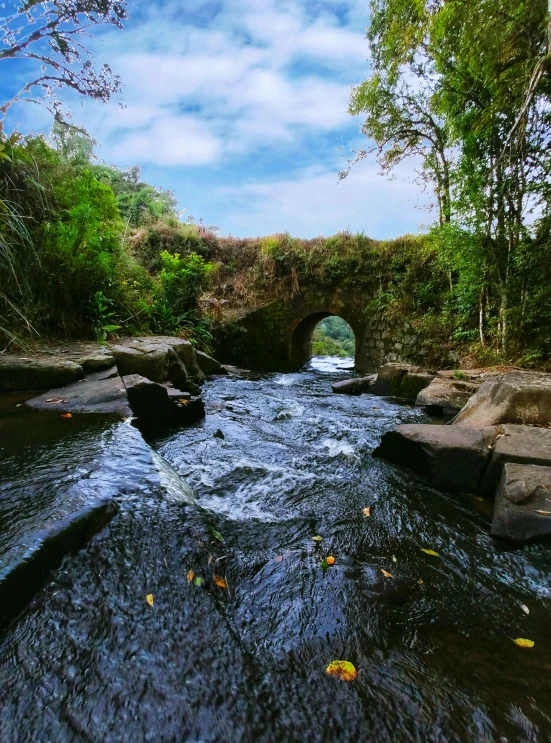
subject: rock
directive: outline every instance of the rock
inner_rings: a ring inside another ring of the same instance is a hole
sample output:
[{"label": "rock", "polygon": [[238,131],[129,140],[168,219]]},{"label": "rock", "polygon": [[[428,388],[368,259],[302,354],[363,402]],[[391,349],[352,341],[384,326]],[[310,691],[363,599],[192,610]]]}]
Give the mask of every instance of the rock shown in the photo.
[{"label": "rock", "polygon": [[132,415],[123,381],[117,376],[113,378],[94,381],[83,380],[67,386],[51,390],[26,402],[26,405],[36,410],[61,413],[100,414],[115,414],[125,417]]},{"label": "rock", "polygon": [[104,497],[59,520],[48,529],[36,535],[35,542],[21,557],[8,565],[0,573],[0,628],[4,625],[23,608],[47,577],[50,570],[58,567],[65,555],[76,552],[83,547],[112,520],[118,510],[116,503],[110,498]]},{"label": "rock", "polygon": [[498,429],[488,468],[485,474],[482,487],[485,492],[493,493],[498,486],[504,467],[507,463],[530,464],[544,466],[551,466],[551,430],[537,427],[509,424],[498,427]]},{"label": "rock", "polygon": [[191,400],[191,395],[188,391],[184,391],[174,388],[167,388],[167,392],[169,397],[173,400],[177,401],[184,400]]},{"label": "rock", "polygon": [[[169,379],[169,368],[171,363],[174,370],[174,353],[179,358],[186,370],[186,376],[195,383],[204,381],[205,377],[198,365],[195,356],[195,351],[190,342],[179,338],[166,336],[155,336],[153,337],[130,338],[113,345],[111,349],[121,376],[137,374],[157,382],[163,382]],[[176,386],[182,386],[179,381]]]},{"label": "rock", "polygon": [[544,425],[551,424],[551,374],[514,371],[483,382],[477,394],[470,399],[454,421],[454,425],[474,427],[482,427],[507,423],[533,425]]},{"label": "rock", "polygon": [[551,534],[551,504],[548,499],[551,492],[551,466],[524,465],[508,463],[504,466],[497,493],[491,530],[491,536],[522,542]]},{"label": "rock", "polygon": [[210,356],[200,351],[195,350],[195,356],[198,366],[205,375],[218,374],[227,374],[226,369],[216,360]]},{"label": "rock", "polygon": [[430,383],[427,387],[420,391],[416,398],[415,405],[419,407],[427,407],[433,409],[438,409],[442,413],[454,413],[462,409],[472,395],[478,391],[479,386],[470,382],[457,380],[452,377],[444,378],[437,376]]},{"label": "rock", "polygon": [[101,371],[112,368],[115,364],[115,358],[109,349],[105,348],[100,350],[96,353],[78,359],[78,363],[83,367],[85,374]]},{"label": "rock", "polygon": [[362,377],[339,381],[332,384],[332,388],[333,392],[338,394],[359,395],[363,393],[370,392],[373,385],[377,377],[376,373]]},{"label": "rock", "polygon": [[390,363],[379,368],[376,379],[373,385],[371,392],[377,395],[392,396],[414,401],[419,392],[430,384],[434,378],[435,374],[414,366],[404,364]]},{"label": "rock", "polygon": [[170,382],[176,387],[180,389],[185,389],[188,382],[188,373],[185,365],[172,347],[169,347],[167,352],[168,364],[167,376]]},{"label": "rock", "polygon": [[217,429],[213,435],[214,437],[222,439],[225,439],[225,436],[221,429]]},{"label": "rock", "polygon": [[405,424],[383,435],[380,446],[373,453],[375,457],[380,457],[409,468],[430,479],[435,485],[447,488],[475,492],[488,459],[495,432],[493,427],[481,429],[425,424]]},{"label": "rock", "polygon": [[81,366],[73,361],[61,360],[55,357],[47,358],[35,358],[17,357],[10,355],[0,355],[0,391],[39,390],[66,385],[83,378],[84,372]]},{"label": "rock", "polygon": [[200,397],[193,397],[180,403],[171,395],[166,387],[138,375],[129,375],[123,378],[127,393],[130,406],[140,426],[146,427],[172,425],[183,425],[191,423],[204,417],[205,411],[203,402]]}]

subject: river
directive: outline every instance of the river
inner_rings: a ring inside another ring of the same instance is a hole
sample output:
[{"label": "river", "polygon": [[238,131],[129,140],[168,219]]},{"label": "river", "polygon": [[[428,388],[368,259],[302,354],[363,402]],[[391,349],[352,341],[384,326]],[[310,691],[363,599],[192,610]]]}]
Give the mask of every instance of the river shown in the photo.
[{"label": "river", "polygon": [[[72,421],[26,416],[4,425],[0,451],[1,551],[10,555],[49,511],[104,491],[114,492],[121,512],[87,548],[67,558],[22,614],[2,634],[0,648],[0,739],[3,743],[282,742],[474,742],[551,741],[551,582],[548,548],[537,544],[509,551],[489,538],[489,504],[472,497],[441,493],[416,476],[371,456],[383,433],[399,422],[428,422],[423,412],[385,397],[332,395],[331,381],[349,376],[351,360],[315,359],[300,373],[217,378],[204,386],[207,419],[189,428],[159,433],[148,442],[194,489],[199,499],[193,504],[167,469],[165,484],[136,492],[120,479],[149,467],[130,424],[75,416]],[[358,670],[357,680],[347,683],[325,674],[334,659],[350,660]],[[533,639],[536,647],[523,650],[511,641],[518,637]],[[331,554],[336,562],[325,570],[320,563]]]}]

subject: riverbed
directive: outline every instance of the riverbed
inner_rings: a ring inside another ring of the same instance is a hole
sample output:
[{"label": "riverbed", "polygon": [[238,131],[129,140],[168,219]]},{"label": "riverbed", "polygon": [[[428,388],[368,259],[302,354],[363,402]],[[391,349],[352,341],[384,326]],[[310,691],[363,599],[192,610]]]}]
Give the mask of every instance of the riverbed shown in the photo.
[{"label": "riverbed", "polygon": [[[0,497],[4,502],[0,548],[14,551],[47,510],[86,500],[90,492],[114,492],[120,511],[108,527],[78,554],[67,557],[25,611],[0,635],[1,742],[212,742],[362,741],[387,742],[543,741],[551,739],[550,557],[544,544],[509,550],[489,538],[489,504],[475,497],[439,492],[414,474],[371,457],[383,433],[398,423],[430,421],[422,411],[384,397],[333,395],[330,382],[351,375],[351,361],[317,357],[301,373],[218,377],[204,386],[207,419],[188,428],[159,432],[147,442],[197,493],[195,504],[168,474],[165,487],[137,493],[120,484],[123,471],[139,468],[133,454],[137,433],[128,422],[75,416],[71,421],[33,416],[14,417],[2,430]],[[359,673],[349,684],[325,674],[334,659],[350,660]],[[530,637],[536,646],[523,650],[511,640]],[[332,566],[321,565],[327,555],[336,558]]]}]

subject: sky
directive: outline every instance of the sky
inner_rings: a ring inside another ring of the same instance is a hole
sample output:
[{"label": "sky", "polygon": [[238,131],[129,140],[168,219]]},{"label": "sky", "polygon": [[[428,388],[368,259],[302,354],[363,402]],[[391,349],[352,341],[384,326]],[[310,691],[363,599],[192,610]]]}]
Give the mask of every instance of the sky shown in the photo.
[{"label": "sky", "polygon": [[[427,210],[428,198],[414,182],[416,164],[410,161],[396,170],[393,180],[380,175],[374,154],[354,168],[346,180],[339,183],[338,174],[352,151],[370,144],[360,133],[361,121],[346,112],[351,88],[369,75],[369,50],[364,31],[369,19],[367,0],[130,0],[130,18],[123,30],[109,29],[97,32],[93,44],[98,63],[106,61],[124,82],[123,108],[115,102],[106,105],[68,97],[75,123],[82,124],[98,142],[97,154],[106,162],[122,167],[140,165],[143,180],[174,192],[183,210],[205,224],[218,227],[224,235],[253,236],[286,231],[303,238],[350,229],[381,240],[417,230],[432,219]],[[33,106],[17,105],[11,109],[7,126],[24,132],[48,130],[51,122],[45,111]],[[23,64],[12,63],[10,77],[0,77],[0,98],[5,100],[12,87],[29,73]]]}]

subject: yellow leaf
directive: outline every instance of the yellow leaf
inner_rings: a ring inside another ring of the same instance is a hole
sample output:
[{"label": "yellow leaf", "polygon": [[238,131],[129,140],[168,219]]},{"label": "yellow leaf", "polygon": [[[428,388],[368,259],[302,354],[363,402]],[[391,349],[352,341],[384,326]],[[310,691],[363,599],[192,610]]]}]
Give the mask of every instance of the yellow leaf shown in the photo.
[{"label": "yellow leaf", "polygon": [[146,600],[149,605],[152,606],[154,605],[154,599],[153,594],[149,594],[146,596]]},{"label": "yellow leaf", "polygon": [[322,540],[322,536],[317,535],[313,537],[312,536],[312,540],[316,542],[321,542]]},{"label": "yellow leaf", "polygon": [[381,569],[381,571],[385,577],[392,578],[394,578],[394,576],[385,570],[383,569]]},{"label": "yellow leaf", "polygon": [[216,585],[221,588],[227,588],[227,584],[226,580],[222,577],[214,574],[213,579]]},{"label": "yellow leaf", "polygon": [[335,558],[332,556],[328,556],[326,559],[327,564],[329,565],[333,565],[335,562]]},{"label": "yellow leaf", "polygon": [[423,549],[423,548],[420,550],[427,554],[433,556],[439,556],[439,555],[436,551],[428,549]]},{"label": "yellow leaf", "polygon": [[515,638],[517,639],[513,639],[513,641],[517,646],[525,648],[532,648],[535,644],[535,642],[529,639],[521,638]]},{"label": "yellow leaf", "polygon": [[187,581],[190,582],[192,581],[195,576],[195,575],[193,570],[189,570],[187,574]]},{"label": "yellow leaf", "polygon": [[483,502],[484,500],[484,498],[479,496],[475,496],[475,500]]},{"label": "yellow leaf", "polygon": [[64,418],[69,419],[67,418],[72,418],[72,414],[70,413],[64,413],[66,414],[61,414],[61,417]]},{"label": "yellow leaf", "polygon": [[424,583],[424,582],[421,578],[419,581],[420,586],[421,585],[425,584]]},{"label": "yellow leaf", "polygon": [[548,516],[551,515],[551,512],[549,511],[534,509],[534,512],[544,516]]},{"label": "yellow leaf", "polygon": [[397,559],[396,556],[393,555],[392,558],[393,562],[396,563],[397,563]]},{"label": "yellow leaf", "polygon": [[189,402],[189,400],[185,399],[182,398],[177,401],[183,405],[187,405]]},{"label": "yellow leaf", "polygon": [[357,677],[357,671],[354,665],[350,661],[336,660],[329,664],[326,670],[327,674],[334,676],[340,680],[349,682],[350,681],[354,681]]},{"label": "yellow leaf", "polygon": [[371,513],[371,507],[367,507],[363,509],[363,515],[366,517],[370,517]]}]

